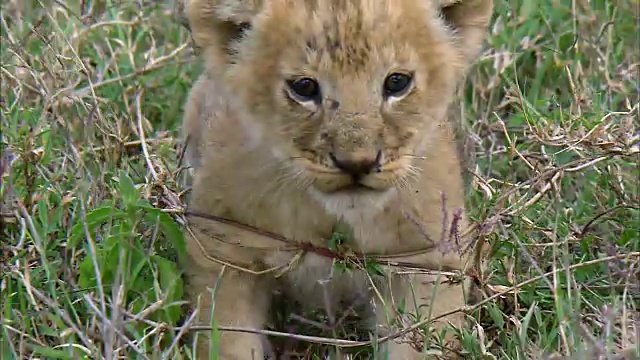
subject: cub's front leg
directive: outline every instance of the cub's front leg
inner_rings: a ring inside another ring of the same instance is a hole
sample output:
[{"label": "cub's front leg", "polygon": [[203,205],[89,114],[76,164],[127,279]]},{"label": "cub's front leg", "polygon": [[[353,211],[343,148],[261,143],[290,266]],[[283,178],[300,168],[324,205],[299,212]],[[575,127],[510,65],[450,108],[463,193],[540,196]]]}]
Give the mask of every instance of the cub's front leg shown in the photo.
[{"label": "cub's front leg", "polygon": [[[190,302],[194,307],[198,304],[199,315],[198,322],[202,324],[209,324],[212,315],[217,326],[230,326],[254,329],[262,329],[267,315],[270,299],[270,290],[268,286],[268,281],[262,281],[263,277],[227,267],[222,266],[204,257],[199,247],[191,246],[195,241],[191,236],[187,236],[189,257],[189,262],[186,266],[186,291]],[[220,331],[215,355],[209,353],[211,341],[208,332],[199,332],[196,348],[197,359],[244,360],[258,359],[263,360],[265,352],[264,341],[260,335],[240,332]]]},{"label": "cub's front leg", "polygon": [[[413,275],[404,275],[402,279],[397,279],[396,285],[386,290],[385,306],[379,305],[377,313],[378,324],[385,327],[392,328],[389,323],[397,318],[396,310],[403,300],[405,314],[411,315],[409,321],[403,320],[403,327],[411,326],[415,321],[415,315],[420,314],[419,321],[433,318],[438,318],[427,325],[435,330],[439,335],[443,328],[451,324],[455,326],[461,326],[464,321],[464,314],[459,312],[440,318],[441,315],[462,308],[466,303],[465,297],[468,286],[466,281],[452,282],[444,275],[411,274]],[[422,360],[427,358],[424,353],[416,350],[410,343],[416,338],[410,335],[402,338],[388,341],[381,348],[383,354],[387,352],[390,359],[417,360]],[[444,339],[447,347],[442,351],[446,359],[456,359],[455,353],[448,350],[457,349],[458,345],[452,329],[447,329]],[[401,330],[396,324],[391,333]]]}]

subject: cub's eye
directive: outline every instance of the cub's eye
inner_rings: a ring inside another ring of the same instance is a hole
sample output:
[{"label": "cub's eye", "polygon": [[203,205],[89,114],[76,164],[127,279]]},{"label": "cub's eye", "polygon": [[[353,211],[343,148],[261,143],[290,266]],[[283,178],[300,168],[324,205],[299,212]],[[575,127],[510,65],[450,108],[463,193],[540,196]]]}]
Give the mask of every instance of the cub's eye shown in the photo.
[{"label": "cub's eye", "polygon": [[307,100],[311,100],[319,96],[320,92],[320,88],[318,83],[314,79],[308,78],[299,78],[301,79],[291,80],[287,82],[291,90],[298,96]]},{"label": "cub's eye", "polygon": [[393,73],[388,75],[384,82],[384,91],[385,95],[390,96],[398,95],[408,88],[411,82],[412,78],[410,75],[402,73]]}]

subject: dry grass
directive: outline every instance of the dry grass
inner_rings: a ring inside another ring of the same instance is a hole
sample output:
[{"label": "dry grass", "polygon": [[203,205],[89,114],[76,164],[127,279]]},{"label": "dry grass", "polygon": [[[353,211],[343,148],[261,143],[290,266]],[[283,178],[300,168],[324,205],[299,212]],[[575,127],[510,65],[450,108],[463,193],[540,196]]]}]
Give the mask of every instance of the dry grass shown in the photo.
[{"label": "dry grass", "polygon": [[[181,231],[184,194],[177,130],[186,93],[199,72],[187,31],[174,21],[171,4],[152,1],[100,2],[66,1],[3,1],[1,21],[1,162],[0,166],[1,300],[0,356],[4,359],[55,358],[192,358],[189,336],[194,329],[191,314],[183,310],[179,255],[183,248]],[[520,1],[498,1],[488,45],[461,92],[462,108],[475,150],[472,186],[468,195],[468,207],[483,236],[492,246],[490,267],[482,279],[485,301],[466,310],[473,327],[458,330],[470,359],[624,359],[638,358],[640,285],[640,141],[638,4],[631,1]],[[347,348],[357,343],[345,330],[327,326],[327,318],[316,322],[297,316],[285,319],[310,351],[308,358],[319,358],[319,351],[302,337],[312,330],[316,336],[339,337],[333,344]]]}]

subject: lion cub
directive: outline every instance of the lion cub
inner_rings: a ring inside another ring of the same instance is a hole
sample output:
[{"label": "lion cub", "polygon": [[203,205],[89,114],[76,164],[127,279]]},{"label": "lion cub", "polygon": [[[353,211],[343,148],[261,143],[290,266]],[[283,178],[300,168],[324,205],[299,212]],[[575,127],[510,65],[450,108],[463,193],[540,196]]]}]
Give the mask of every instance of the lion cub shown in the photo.
[{"label": "lion cub", "polygon": [[[455,211],[464,208],[462,176],[453,132],[445,116],[456,87],[483,42],[493,5],[491,0],[463,0],[444,3],[431,0],[189,0],[186,10],[193,38],[204,54],[206,73],[196,82],[186,106],[183,130],[189,139],[187,161],[195,168],[189,211],[202,216],[189,216],[186,280],[191,301],[198,303],[202,321],[208,322],[211,314],[218,325],[263,329],[270,310],[271,293],[277,288],[309,308],[333,308],[366,294],[373,312],[371,332],[384,335],[383,329],[394,326],[398,304],[403,303],[405,312],[433,318],[464,306],[469,280],[458,281],[422,270],[401,276],[392,265],[387,278],[370,277],[364,270],[334,271],[335,258],[319,251],[298,252],[302,243],[324,249],[338,223],[350,229],[351,237],[342,246],[352,252],[372,256],[390,256],[393,260],[435,270],[465,270],[470,256],[451,249],[452,228],[467,229],[466,216]],[[223,331],[219,340],[219,359],[263,359],[267,348],[258,334]],[[395,339],[382,344],[390,359],[422,359],[426,356],[408,342]],[[288,238],[285,242],[236,226],[209,219],[205,215],[219,216]],[[431,325],[439,330],[449,323],[463,325],[463,315],[458,312],[439,318]],[[205,340],[199,344],[198,353],[205,359],[209,348]],[[208,288],[215,288],[214,302]]]}]

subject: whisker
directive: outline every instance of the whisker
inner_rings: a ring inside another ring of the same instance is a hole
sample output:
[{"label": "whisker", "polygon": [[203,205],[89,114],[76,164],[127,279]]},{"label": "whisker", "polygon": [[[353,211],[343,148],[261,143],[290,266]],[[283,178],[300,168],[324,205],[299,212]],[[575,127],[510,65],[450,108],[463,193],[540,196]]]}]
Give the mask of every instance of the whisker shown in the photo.
[{"label": "whisker", "polygon": [[412,175],[416,177],[420,175],[422,173],[422,169],[418,167],[411,165],[410,164],[407,168],[407,173]]},{"label": "whisker", "polygon": [[277,163],[273,165],[277,167],[276,173],[278,174],[265,188],[263,192],[260,196],[260,199],[268,194],[276,197],[279,196],[283,189],[284,189],[291,185],[300,175],[300,170],[295,168],[286,160],[282,160]]},{"label": "whisker", "polygon": [[427,158],[423,156],[419,156],[410,154],[405,154],[400,156],[403,158],[407,158],[416,159],[424,160]]},{"label": "whisker", "polygon": [[394,186],[399,189],[403,189],[410,188],[410,185],[407,180],[404,177],[400,178],[394,179]]}]

